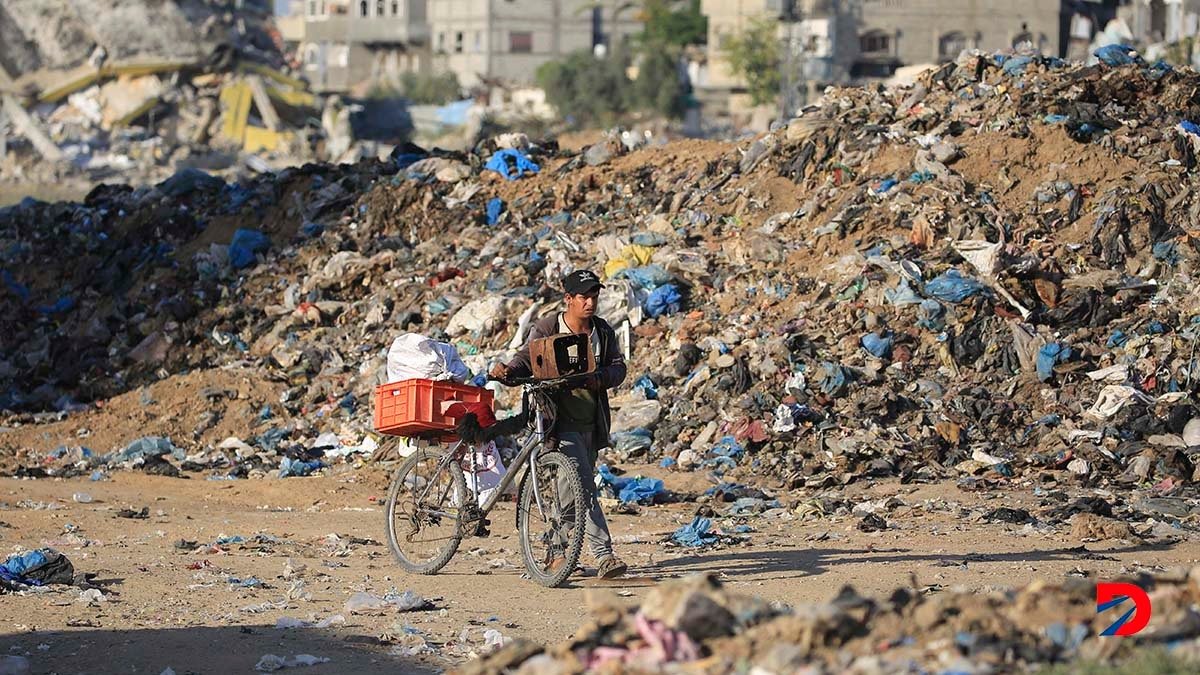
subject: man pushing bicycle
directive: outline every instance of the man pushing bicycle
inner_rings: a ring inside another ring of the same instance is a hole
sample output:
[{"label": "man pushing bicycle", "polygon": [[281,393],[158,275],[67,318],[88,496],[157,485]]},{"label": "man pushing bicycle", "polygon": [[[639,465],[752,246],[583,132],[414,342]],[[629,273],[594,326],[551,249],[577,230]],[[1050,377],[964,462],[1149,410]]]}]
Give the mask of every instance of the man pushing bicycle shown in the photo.
[{"label": "man pushing bicycle", "polygon": [[[595,315],[599,293],[603,286],[596,274],[586,270],[576,270],[563,279],[565,311],[545,318],[532,325],[526,343],[508,364],[495,364],[490,373],[491,377],[502,382],[531,376],[530,341],[559,334],[588,334],[597,367],[595,373],[580,386],[560,391],[555,400],[556,416],[547,433],[547,441],[574,460],[579,470],[588,509],[585,538],[597,563],[597,576],[607,579],[619,578],[627,572],[627,565],[614,555],[610,532],[600,504],[594,478],[599,451],[610,446],[611,411],[607,391],[620,385],[626,377],[627,370],[615,332],[609,324]],[[552,562],[550,566],[566,564],[565,557]]]}]

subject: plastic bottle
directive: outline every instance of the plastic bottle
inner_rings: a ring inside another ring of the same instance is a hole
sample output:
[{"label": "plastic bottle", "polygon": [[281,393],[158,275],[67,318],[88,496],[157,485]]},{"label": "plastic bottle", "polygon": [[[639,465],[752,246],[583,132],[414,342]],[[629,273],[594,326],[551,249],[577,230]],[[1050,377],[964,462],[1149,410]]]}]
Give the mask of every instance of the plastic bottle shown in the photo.
[{"label": "plastic bottle", "polygon": [[78,492],[73,494],[73,500],[77,503],[87,504],[93,502],[93,497],[89,493],[83,492]]}]

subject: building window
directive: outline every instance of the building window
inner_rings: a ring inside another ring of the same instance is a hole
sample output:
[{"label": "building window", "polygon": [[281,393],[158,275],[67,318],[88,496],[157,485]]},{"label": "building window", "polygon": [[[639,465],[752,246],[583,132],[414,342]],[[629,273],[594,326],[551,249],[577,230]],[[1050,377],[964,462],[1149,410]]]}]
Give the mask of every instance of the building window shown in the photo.
[{"label": "building window", "polygon": [[369,4],[367,0],[361,0],[359,4],[359,17],[369,17]]},{"label": "building window", "polygon": [[320,66],[320,49],[318,45],[314,44],[309,44],[304,47],[304,55],[303,59],[306,70],[317,70]]},{"label": "building window", "polygon": [[532,53],[533,49],[533,41],[532,32],[526,31],[513,31],[509,33],[510,43],[509,51],[512,53]]},{"label": "building window", "polygon": [[454,52],[458,54],[463,53],[464,49],[464,33],[460,31],[455,33],[455,41]]},{"label": "building window", "polygon": [[1014,37],[1011,44],[1013,48],[1019,48],[1023,46],[1032,47],[1034,43],[1033,35],[1027,31],[1022,31]]},{"label": "building window", "polygon": [[474,36],[474,52],[479,53],[483,51],[482,38],[482,31],[475,31]]},{"label": "building window", "polygon": [[955,60],[961,52],[969,48],[968,41],[966,35],[958,31],[954,31],[943,35],[939,38],[938,49],[938,60],[943,62]]},{"label": "building window", "polygon": [[349,51],[350,49],[348,45],[338,45],[333,49],[332,60],[335,67],[347,68],[349,65]]},{"label": "building window", "polygon": [[437,37],[437,50],[440,52],[445,52],[445,33],[438,32]]},{"label": "building window", "polygon": [[318,5],[317,0],[309,0],[308,5],[308,16],[316,16],[317,14]]},{"label": "building window", "polygon": [[865,55],[879,56],[891,54],[891,37],[887,34],[880,30],[872,30],[860,36],[860,52]]},{"label": "building window", "polygon": [[392,16],[400,16],[399,6],[399,2],[397,0],[393,0],[391,4],[391,12]]},{"label": "building window", "polygon": [[376,17],[385,17],[385,0],[377,0],[376,5]]}]

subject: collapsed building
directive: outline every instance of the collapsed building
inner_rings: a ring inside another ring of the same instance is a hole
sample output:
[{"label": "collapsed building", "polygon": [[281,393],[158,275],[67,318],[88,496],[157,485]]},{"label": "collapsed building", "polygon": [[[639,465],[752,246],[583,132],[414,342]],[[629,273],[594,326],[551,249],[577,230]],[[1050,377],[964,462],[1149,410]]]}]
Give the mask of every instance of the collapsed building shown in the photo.
[{"label": "collapsed building", "polygon": [[[247,167],[259,171],[321,158],[340,159],[352,147],[350,110],[339,101],[317,98],[304,80],[295,76],[286,58],[269,1],[249,0],[234,3],[182,0],[153,3],[116,0],[88,3],[66,0],[0,1],[0,94],[3,98],[0,127],[7,141],[0,145],[0,179],[42,184],[74,176],[89,182],[126,174],[157,181],[184,167],[218,171]],[[144,25],[154,30],[130,30]]]}]

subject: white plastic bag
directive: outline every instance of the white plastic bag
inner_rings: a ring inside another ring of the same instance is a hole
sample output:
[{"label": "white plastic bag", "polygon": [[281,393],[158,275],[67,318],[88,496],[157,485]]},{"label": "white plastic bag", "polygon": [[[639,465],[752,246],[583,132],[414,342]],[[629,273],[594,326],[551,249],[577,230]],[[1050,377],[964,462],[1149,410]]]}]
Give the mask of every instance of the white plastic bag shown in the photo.
[{"label": "white plastic bag", "polygon": [[406,333],[396,338],[389,349],[387,357],[387,373],[389,383],[409,379],[452,380],[460,383],[465,381],[470,375],[470,371],[460,357],[455,347],[415,333]]},{"label": "white plastic bag", "polygon": [[483,506],[499,486],[506,473],[506,469],[502,461],[501,456],[494,442],[489,442],[486,446],[476,449],[474,459],[474,470],[472,470],[472,458],[468,456],[463,459],[460,464],[465,474],[468,487],[476,495],[479,505]]},{"label": "white plastic bag", "polygon": [[500,296],[490,296],[469,302],[456,312],[447,325],[446,332],[451,338],[467,334],[471,334],[482,337],[490,337],[499,326],[505,305],[505,299]]}]

